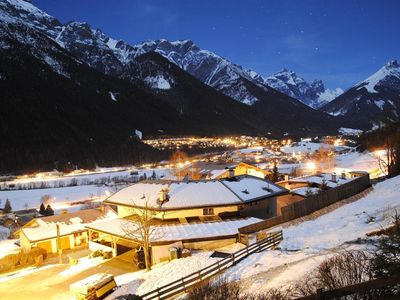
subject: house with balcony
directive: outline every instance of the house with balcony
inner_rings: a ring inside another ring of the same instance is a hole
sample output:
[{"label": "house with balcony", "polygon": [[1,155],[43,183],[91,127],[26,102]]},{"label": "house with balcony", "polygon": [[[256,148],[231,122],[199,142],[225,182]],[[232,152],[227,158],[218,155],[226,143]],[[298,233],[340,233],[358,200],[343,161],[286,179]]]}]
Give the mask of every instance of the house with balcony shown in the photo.
[{"label": "house with balcony", "polygon": [[153,217],[152,223],[151,250],[152,263],[157,263],[168,259],[168,250],[173,244],[181,248],[194,249],[215,249],[238,241],[239,228],[249,225],[280,214],[280,208],[295,198],[283,187],[261,178],[247,175],[242,175],[213,180],[185,181],[148,181],[136,183],[117,192],[106,199],[104,203],[116,209],[118,215],[117,219],[87,225],[91,245],[93,249],[97,249],[96,243],[108,248],[102,249],[112,251],[114,255],[118,255],[125,251],[136,248],[140,243],[142,237],[138,234],[128,233],[127,227],[134,226],[142,212],[148,210],[152,211]]}]

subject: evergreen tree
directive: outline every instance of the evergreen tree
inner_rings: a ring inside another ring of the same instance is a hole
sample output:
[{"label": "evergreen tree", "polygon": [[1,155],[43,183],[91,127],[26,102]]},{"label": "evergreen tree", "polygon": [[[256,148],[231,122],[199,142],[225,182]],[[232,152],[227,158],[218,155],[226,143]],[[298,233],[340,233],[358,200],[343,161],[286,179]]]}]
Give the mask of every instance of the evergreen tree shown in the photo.
[{"label": "evergreen tree", "polygon": [[12,208],[9,200],[7,197],[5,204],[3,212],[4,210],[4,213],[8,213],[12,212]]},{"label": "evergreen tree", "polygon": [[43,216],[47,215],[46,214],[46,209],[44,203],[42,202],[40,206],[40,208],[39,213]]},{"label": "evergreen tree", "polygon": [[273,166],[272,173],[272,180],[273,182],[277,182],[279,179],[279,174],[277,164],[277,162],[275,161]]},{"label": "evergreen tree", "polygon": [[156,175],[155,170],[153,170],[151,178],[154,180],[156,179]]},{"label": "evergreen tree", "polygon": [[315,195],[314,194],[310,187],[308,187],[306,191],[305,196],[308,197]]},{"label": "evergreen tree", "polygon": [[50,205],[49,204],[46,208],[45,213],[46,216],[49,216],[54,215],[54,211]]},{"label": "evergreen tree", "polygon": [[322,181],[321,186],[320,184],[320,189],[323,191],[325,191],[329,189],[329,187],[326,179],[324,178]]}]

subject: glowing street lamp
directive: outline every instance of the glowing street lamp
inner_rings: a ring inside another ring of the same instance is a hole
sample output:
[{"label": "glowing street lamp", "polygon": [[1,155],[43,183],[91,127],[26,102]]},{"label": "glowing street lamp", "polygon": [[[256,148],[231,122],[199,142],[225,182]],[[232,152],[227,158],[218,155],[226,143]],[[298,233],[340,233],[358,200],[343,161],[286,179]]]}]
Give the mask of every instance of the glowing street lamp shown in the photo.
[{"label": "glowing street lamp", "polygon": [[316,166],[315,162],[309,161],[311,162],[307,162],[306,164],[306,168],[312,171],[312,174],[316,173],[315,172]]}]

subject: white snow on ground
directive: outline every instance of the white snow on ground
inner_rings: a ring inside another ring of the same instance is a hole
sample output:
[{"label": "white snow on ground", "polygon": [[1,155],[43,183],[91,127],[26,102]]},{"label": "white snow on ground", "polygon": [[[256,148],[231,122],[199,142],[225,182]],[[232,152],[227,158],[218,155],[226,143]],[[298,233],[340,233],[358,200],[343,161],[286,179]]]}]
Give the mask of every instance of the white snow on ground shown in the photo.
[{"label": "white snow on ground", "polygon": [[106,191],[111,192],[108,187],[100,187],[93,185],[89,185],[87,186],[81,186],[58,188],[23,190],[16,190],[0,191],[0,199],[3,199],[3,203],[7,199],[9,199],[13,210],[20,210],[25,209],[25,204],[27,204],[28,208],[39,208],[41,203],[41,197],[45,195],[52,195],[52,200],[50,203],[53,209],[57,209],[71,202],[93,199],[102,199],[106,197]]},{"label": "white snow on ground", "polygon": [[305,141],[300,141],[302,142],[295,143],[291,145],[283,147],[281,150],[285,153],[290,154],[295,153],[299,153],[299,152],[303,154],[312,153],[322,147],[331,147],[331,145],[329,145],[321,143],[317,143]]},{"label": "white snow on ground", "polygon": [[[195,272],[215,262],[221,258],[210,258],[212,252],[208,251],[194,251],[190,257],[174,260],[168,263],[164,263],[153,266],[152,270],[149,272],[140,271],[121,275],[115,277],[116,282],[119,287],[114,293],[109,296],[106,300],[109,300],[121,295],[137,293],[142,294],[149,292],[157,288]],[[217,249],[219,251],[227,253],[234,253],[245,247],[243,244],[237,243]]]},{"label": "white snow on ground", "polygon": [[106,178],[125,178],[129,176],[132,171],[137,171],[138,175],[136,176],[141,176],[145,173],[148,178],[152,175],[153,169],[156,174],[157,178],[164,177],[170,173],[169,169],[164,168],[148,169],[141,169],[139,170],[134,168],[130,169],[122,168],[98,168],[94,172],[90,171],[79,173],[75,173],[67,174],[63,176],[37,177],[20,178],[13,180],[5,182],[6,184],[21,185],[26,185],[32,183],[39,183],[44,182],[50,187],[57,187],[58,182],[62,182],[66,185],[70,184],[72,180],[76,180],[78,186],[86,183],[84,182],[94,182]]},{"label": "white snow on ground", "polygon": [[373,153],[367,152],[362,153],[356,152],[347,153],[342,155],[337,155],[335,162],[335,172],[340,175],[342,171],[348,172],[351,171],[365,171],[369,173],[371,178],[375,178],[383,175],[379,167],[379,163],[377,157]]},{"label": "white snow on ground", "polygon": [[[48,179],[44,178],[26,178],[16,179],[12,181],[8,181],[7,184],[22,185],[26,185],[30,183],[35,183],[45,182],[51,187],[55,186],[62,181],[66,185],[70,183],[73,178],[77,181],[78,186],[57,188],[34,189],[20,190],[6,190],[0,191],[0,198],[4,204],[6,199],[9,199],[13,210],[18,210],[25,209],[25,204],[30,208],[39,208],[42,195],[51,195],[53,198],[50,204],[54,210],[66,208],[70,208],[70,203],[73,202],[93,199],[94,200],[101,200],[116,191],[111,187],[93,185],[79,185],[89,181],[94,181],[109,177],[129,177],[131,170],[114,171],[111,169],[99,169],[98,172],[79,175],[70,175],[54,177]],[[170,175],[169,169],[162,168],[158,169],[145,169],[138,170],[138,176],[145,174],[148,178],[152,176],[153,170],[156,174],[157,178],[161,178]]]},{"label": "white snow on ground", "polygon": [[109,93],[111,100],[116,101],[117,101],[116,95],[117,94],[110,91],[109,92]]},{"label": "white snow on ground", "polygon": [[157,265],[149,272],[140,271],[122,275],[116,277],[117,286],[122,283],[128,283],[119,288],[106,299],[113,299],[117,296],[121,295],[138,293],[139,294],[143,294],[197,271],[217,261],[217,258],[210,258],[211,252],[205,251],[203,252],[199,252],[190,257],[180,259],[171,261],[172,262]]},{"label": "white snow on ground", "polygon": [[352,136],[358,136],[362,134],[363,132],[362,130],[350,128],[348,128],[342,127],[338,129],[338,132],[343,135]]},{"label": "white snow on ground", "polygon": [[7,255],[17,253],[20,251],[20,247],[14,243],[19,240],[14,239],[10,239],[8,240],[0,240],[0,258],[1,258]]},{"label": "white snow on ground", "polygon": [[386,102],[385,100],[376,100],[378,101],[374,101],[374,104],[382,110],[384,109],[384,106]]},{"label": "white snow on ground", "polygon": [[171,85],[170,82],[161,75],[157,75],[156,77],[147,77],[143,80],[152,88],[157,89],[167,90],[171,89]]},{"label": "white snow on ground", "polygon": [[28,267],[12,275],[3,275],[5,276],[0,275],[0,283],[17,278],[24,277],[31,274],[44,270],[52,268],[58,266],[55,264],[50,264],[52,265],[47,265],[42,267],[36,268],[38,267]]},{"label": "white snow on ground", "polygon": [[276,277],[271,284],[264,283],[264,287],[276,287],[300,278],[304,275],[305,270],[310,271],[322,261],[342,247],[347,247],[345,243],[365,237],[367,233],[381,228],[390,224],[395,210],[400,208],[400,176],[376,184],[373,191],[363,198],[355,202],[343,206],[314,220],[306,221],[283,229],[284,239],[280,245],[282,250],[266,251],[251,256],[227,271],[224,275],[228,280],[242,280],[256,274],[262,273],[276,267],[302,260],[301,264],[295,264]]},{"label": "white snow on ground", "polygon": [[10,234],[10,230],[7,228],[0,225],[0,241],[3,240],[7,239],[8,238]]},{"label": "white snow on ground", "polygon": [[239,152],[243,154],[247,154],[255,152],[261,152],[263,151],[263,147],[259,146],[261,147],[253,147],[241,149],[238,151],[236,152]]},{"label": "white snow on ground", "polygon": [[64,271],[63,271],[58,275],[65,277],[63,276],[68,276],[75,275],[86,270],[87,269],[94,267],[104,262],[104,259],[101,257],[97,257],[93,258],[83,257],[85,258],[80,258],[77,264],[70,267]]},{"label": "white snow on ground", "polygon": [[327,89],[323,92],[319,94],[318,101],[320,105],[331,101],[341,95],[344,91],[340,88],[335,88],[337,89]]}]

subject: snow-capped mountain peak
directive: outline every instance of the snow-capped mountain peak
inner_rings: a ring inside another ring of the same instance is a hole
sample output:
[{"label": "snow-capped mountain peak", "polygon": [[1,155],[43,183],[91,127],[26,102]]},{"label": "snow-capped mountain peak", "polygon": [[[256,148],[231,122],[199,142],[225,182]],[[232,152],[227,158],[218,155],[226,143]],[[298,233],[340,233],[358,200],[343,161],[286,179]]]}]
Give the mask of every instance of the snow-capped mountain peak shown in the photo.
[{"label": "snow-capped mountain peak", "polygon": [[390,60],[376,72],[363,81],[360,82],[348,90],[339,97],[324,107],[323,110],[333,115],[341,115],[352,121],[361,128],[368,129],[374,128],[379,124],[387,122],[391,122],[399,120],[400,114],[400,64],[395,60]]},{"label": "snow-capped mountain peak", "polygon": [[325,89],[323,82],[320,80],[315,80],[311,83],[308,83],[306,80],[299,76],[293,71],[284,68],[275,74],[264,78],[264,82],[277,90],[301,101],[305,104],[310,106],[314,108],[318,108],[322,106],[336,97],[343,93],[343,90],[339,88],[335,89],[336,90]]},{"label": "snow-capped mountain peak", "polygon": [[382,84],[390,84],[390,80],[394,78],[400,79],[400,66],[396,59],[391,61],[387,62],[384,66],[375,73],[369,77],[365,80],[361,82],[356,85],[358,89],[366,88],[368,92],[373,93],[378,93],[376,87]]}]

